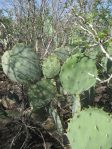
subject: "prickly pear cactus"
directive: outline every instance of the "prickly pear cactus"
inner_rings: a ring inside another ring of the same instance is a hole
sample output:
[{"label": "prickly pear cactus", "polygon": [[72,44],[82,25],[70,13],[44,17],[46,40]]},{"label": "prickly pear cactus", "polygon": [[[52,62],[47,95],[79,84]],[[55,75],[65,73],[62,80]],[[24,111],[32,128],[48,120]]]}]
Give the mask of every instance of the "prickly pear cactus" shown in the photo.
[{"label": "prickly pear cactus", "polygon": [[90,59],[82,54],[76,54],[67,59],[67,61],[63,64],[60,74],[60,80],[63,87],[68,93],[73,94],[79,94],[84,91],[87,90],[94,85],[95,85],[96,81],[97,73],[96,64],[95,66],[95,61],[91,59]]},{"label": "prickly pear cactus", "polygon": [[59,73],[60,69],[60,63],[56,55],[52,54],[54,55],[50,55],[47,59],[46,57],[45,60],[43,62],[43,66],[42,67],[43,73],[46,78],[53,78],[54,77]]},{"label": "prickly pear cactus", "polygon": [[68,125],[68,128],[67,135],[71,145],[72,149],[111,149],[112,147],[112,114],[111,116],[107,114],[107,113],[100,109],[94,108],[90,108],[84,110],[79,113],[75,114],[73,118]]},{"label": "prickly pear cactus", "polygon": [[84,54],[90,58],[93,59],[97,60],[96,59],[99,53],[99,55],[101,55],[100,50],[100,48],[96,47],[94,51],[94,48],[89,48],[86,50],[85,50]]},{"label": "prickly pear cactus", "polygon": [[70,56],[70,48],[66,46],[67,47],[60,47],[55,49],[54,53],[57,55],[58,59],[59,59],[63,62],[67,60],[66,59]]},{"label": "prickly pear cactus", "polygon": [[36,110],[45,106],[55,97],[56,93],[56,89],[52,82],[50,80],[46,80],[44,79],[38,82],[36,83],[38,84],[32,85],[29,89],[28,94],[29,100],[32,106],[33,106],[33,110]]},{"label": "prickly pear cactus", "polygon": [[8,51],[6,51],[2,57],[2,65],[4,73],[13,81],[15,81],[21,83],[26,83],[30,81],[39,80],[40,78],[41,71],[40,70],[39,63],[39,59],[36,54],[32,49],[21,43],[20,43],[16,45],[15,45],[12,50]]}]

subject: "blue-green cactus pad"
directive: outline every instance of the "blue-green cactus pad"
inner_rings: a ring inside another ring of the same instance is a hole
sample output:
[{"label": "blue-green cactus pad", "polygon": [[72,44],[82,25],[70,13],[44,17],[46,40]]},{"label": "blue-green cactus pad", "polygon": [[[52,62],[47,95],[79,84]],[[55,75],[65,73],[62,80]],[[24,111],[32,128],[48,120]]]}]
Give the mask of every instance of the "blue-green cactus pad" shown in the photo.
[{"label": "blue-green cactus pad", "polygon": [[29,89],[28,94],[29,100],[32,106],[33,106],[33,110],[36,110],[45,106],[53,99],[54,99],[54,98],[56,94],[56,89],[52,82],[49,80],[44,79],[38,82],[34,85],[32,85]]},{"label": "blue-green cactus pad", "polygon": [[15,46],[14,46],[12,50],[8,51],[6,51],[2,57],[2,65],[4,73],[8,76],[10,80],[15,81],[21,83],[26,83],[30,81],[38,80],[40,79],[40,75],[41,73],[39,63],[39,59],[35,52],[32,49],[21,43],[20,43]]},{"label": "blue-green cactus pad", "polygon": [[71,52],[73,52],[69,50],[72,50],[68,47],[67,46],[63,47],[60,47],[55,49],[54,52],[56,54],[58,58],[59,59],[63,62],[65,62],[67,58],[69,58]]}]

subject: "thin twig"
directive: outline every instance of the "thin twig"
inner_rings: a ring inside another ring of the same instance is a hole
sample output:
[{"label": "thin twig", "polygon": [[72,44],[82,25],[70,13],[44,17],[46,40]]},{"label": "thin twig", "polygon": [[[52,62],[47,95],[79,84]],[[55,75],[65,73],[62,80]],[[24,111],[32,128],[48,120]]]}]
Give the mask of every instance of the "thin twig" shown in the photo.
[{"label": "thin twig", "polygon": [[46,146],[46,144],[43,136],[41,132],[39,131],[41,130],[38,130],[42,138],[43,142],[44,148],[47,149]]},{"label": "thin twig", "polygon": [[107,53],[103,46],[101,42],[99,42],[99,45],[102,51],[108,59],[112,61],[112,57]]},{"label": "thin twig", "polygon": [[48,50],[51,44],[52,40],[52,37],[51,40],[49,42],[44,54],[43,57],[45,57],[48,52]]},{"label": "thin twig", "polygon": [[13,139],[10,145],[9,149],[11,149],[14,143],[14,142],[18,136],[21,136],[19,135],[23,132],[19,132],[21,131],[21,127],[20,130],[17,134]]},{"label": "thin twig", "polygon": [[88,73],[88,75],[92,76],[92,77],[97,79],[95,80],[97,80],[101,82],[102,80],[94,75],[95,74]]}]

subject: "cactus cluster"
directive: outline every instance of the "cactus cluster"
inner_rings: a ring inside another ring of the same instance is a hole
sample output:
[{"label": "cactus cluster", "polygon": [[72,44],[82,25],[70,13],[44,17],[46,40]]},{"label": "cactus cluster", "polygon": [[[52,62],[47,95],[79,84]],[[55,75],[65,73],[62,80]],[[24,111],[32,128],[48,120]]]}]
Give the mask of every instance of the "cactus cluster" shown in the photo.
[{"label": "cactus cluster", "polygon": [[[112,125],[112,116],[110,116],[105,112],[102,109],[92,108],[85,109],[81,111],[80,99],[78,96],[74,96],[74,94],[78,95],[96,84],[97,71],[95,59],[81,53],[70,56],[70,52],[68,48],[56,49],[54,54],[52,54],[43,60],[42,68],[44,77],[41,79],[41,71],[40,66],[39,59],[35,52],[30,48],[23,44],[16,44],[11,51],[6,51],[2,57],[2,65],[4,73],[8,76],[10,80],[15,81],[21,83],[28,83],[32,81],[38,81],[34,84],[29,86],[28,93],[27,91],[29,101],[31,104],[34,113],[38,111],[46,106],[56,97],[58,88],[59,87],[61,95],[61,87],[63,87],[62,96],[59,95],[59,97],[64,97],[63,94],[67,95],[69,92],[69,99],[67,96],[67,100],[70,101],[74,100],[73,103],[72,114],[75,113],[73,117],[70,121],[68,125],[67,136],[70,142],[72,149],[112,149],[112,131],[111,133]],[[52,77],[56,79],[56,84],[52,81]],[[57,82],[60,84],[56,89]],[[62,62],[62,68],[60,62]],[[57,78],[59,73],[59,78]]]},{"label": "cactus cluster", "polygon": [[30,102],[33,107],[33,109],[34,111],[41,108],[45,106],[53,99],[54,99],[54,98],[56,94],[56,89],[52,82],[49,80],[44,79],[40,81],[33,85],[31,85],[28,91],[28,95],[29,99]]},{"label": "cactus cluster", "polygon": [[60,80],[63,87],[68,93],[73,94],[79,94],[86,90],[87,90],[94,85],[95,85],[96,81],[97,73],[96,64],[95,66],[95,61],[91,59],[90,58],[85,56],[82,54],[76,54],[74,55],[73,55],[69,58],[67,60],[63,65],[61,69],[60,76]]},{"label": "cactus cluster", "polygon": [[83,110],[79,113],[76,113],[73,118],[68,125],[68,128],[67,135],[71,145],[72,149],[111,149],[112,147],[112,116],[109,115],[101,109],[93,108],[90,108]]},{"label": "cactus cluster", "polygon": [[59,73],[60,69],[60,63],[56,55],[53,54],[44,59],[42,67],[43,73],[46,78],[53,78],[54,77]]},{"label": "cactus cluster", "polygon": [[2,65],[4,73],[8,76],[10,80],[15,81],[21,83],[26,83],[31,81],[38,80],[40,79],[40,75],[41,73],[39,63],[39,59],[35,52],[32,49],[21,43],[18,43],[18,44],[14,46],[12,50],[8,51],[5,52],[2,57]]}]

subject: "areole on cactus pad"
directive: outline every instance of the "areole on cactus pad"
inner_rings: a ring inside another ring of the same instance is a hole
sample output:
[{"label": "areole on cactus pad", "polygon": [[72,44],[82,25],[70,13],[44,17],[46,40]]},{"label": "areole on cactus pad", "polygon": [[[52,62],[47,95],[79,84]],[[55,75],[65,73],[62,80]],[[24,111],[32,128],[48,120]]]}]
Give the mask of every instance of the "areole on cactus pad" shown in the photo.
[{"label": "areole on cactus pad", "polygon": [[89,108],[84,110],[83,110],[80,112],[75,114],[68,124],[67,136],[70,142],[72,149],[111,149],[112,147],[112,114],[111,116],[109,115],[101,109],[93,108]]},{"label": "areole on cactus pad", "polygon": [[90,57],[87,57],[82,54],[76,54],[67,59],[65,63],[63,65],[61,69],[60,76],[60,80],[62,85],[65,91],[66,90],[68,93],[73,94],[79,94],[84,91],[87,90],[94,85],[95,85],[96,81],[97,74],[97,70],[96,67],[95,62],[94,60],[89,58]]},{"label": "areole on cactus pad", "polygon": [[15,45],[12,50],[8,51],[6,51],[2,57],[2,65],[4,73],[13,81],[15,81],[21,83],[28,83],[30,81],[38,80],[40,79],[40,75],[41,73],[39,63],[39,59],[36,53],[29,47],[24,44],[20,43],[19,43]]}]

